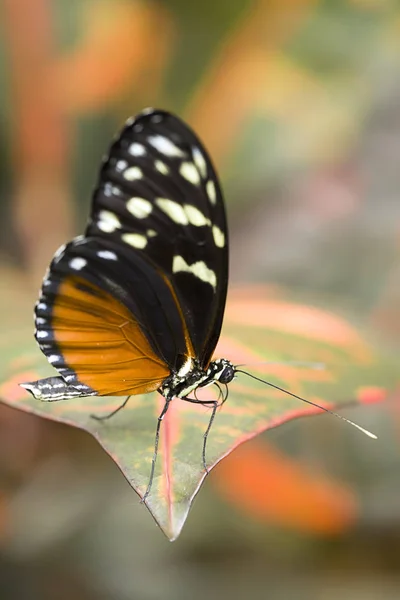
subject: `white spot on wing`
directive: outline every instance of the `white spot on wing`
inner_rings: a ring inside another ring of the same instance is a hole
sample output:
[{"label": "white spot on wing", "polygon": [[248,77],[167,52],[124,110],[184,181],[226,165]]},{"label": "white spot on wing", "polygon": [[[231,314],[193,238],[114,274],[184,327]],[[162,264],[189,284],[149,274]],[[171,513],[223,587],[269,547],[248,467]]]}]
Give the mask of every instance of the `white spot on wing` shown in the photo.
[{"label": "white spot on wing", "polygon": [[184,209],[188,219],[189,223],[195,226],[199,226],[210,225],[210,221],[200,210],[195,207],[191,205],[184,205]]},{"label": "white spot on wing", "polygon": [[203,261],[199,261],[190,265],[186,262],[184,258],[180,256],[174,256],[173,261],[172,269],[173,273],[182,272],[187,272],[192,274],[196,277],[205,282],[208,283],[215,289],[217,281],[215,272],[207,267],[207,266]]},{"label": "white spot on wing", "polygon": [[125,170],[123,174],[124,178],[129,181],[132,181],[137,180],[142,178],[143,176],[142,170],[139,167],[135,166],[136,167],[131,167]]},{"label": "white spot on wing", "polygon": [[136,156],[142,156],[146,154],[146,148],[141,144],[134,142],[129,147],[128,151],[131,155]]},{"label": "white spot on wing", "polygon": [[104,259],[109,260],[117,260],[118,257],[117,256],[114,252],[106,250],[102,250],[97,252],[97,256]]},{"label": "white spot on wing", "polygon": [[223,248],[225,244],[225,236],[224,234],[218,226],[214,225],[212,228],[212,231],[214,239],[215,245],[220,248]]},{"label": "white spot on wing", "polygon": [[37,317],[36,320],[36,325],[42,325],[46,324],[46,319],[45,319],[41,317]]},{"label": "white spot on wing", "polygon": [[[122,195],[121,189],[120,188],[116,186],[111,184],[110,182],[106,182],[104,185],[103,190],[104,195],[108,197],[112,197],[114,195],[118,196]],[[118,161],[126,164],[123,168],[119,168],[116,170],[122,171],[127,165],[126,161]],[[117,166],[118,168],[118,163]]]},{"label": "white spot on wing", "polygon": [[123,160],[118,160],[115,165],[117,170],[120,171],[122,171],[127,168],[128,165],[127,161]]},{"label": "white spot on wing", "polygon": [[108,197],[110,197],[112,194],[112,187],[111,183],[107,182],[104,184],[103,191],[104,195]]},{"label": "white spot on wing", "polygon": [[185,153],[169,139],[167,137],[159,135],[155,135],[153,136],[149,136],[148,141],[157,151],[166,156],[173,157],[184,157]]},{"label": "white spot on wing", "polygon": [[141,249],[145,248],[147,244],[147,240],[145,236],[143,235],[138,234],[134,233],[127,233],[122,235],[122,240],[126,243],[130,245],[135,248]]},{"label": "white spot on wing", "polygon": [[190,162],[182,162],[180,169],[180,173],[182,177],[194,185],[198,185],[200,182],[200,176],[199,172],[194,164]]},{"label": "white spot on wing", "polygon": [[69,265],[72,269],[76,270],[80,270],[86,266],[87,265],[87,261],[84,258],[80,257],[76,257],[69,261]]},{"label": "white spot on wing", "polygon": [[47,305],[43,302],[40,302],[38,303],[36,308],[38,309],[45,310],[47,309]]},{"label": "white spot on wing", "polygon": [[164,175],[165,175],[169,174],[169,169],[167,165],[163,162],[159,160],[156,160],[154,164],[155,164],[156,171],[157,170]]},{"label": "white spot on wing", "polygon": [[203,154],[200,150],[199,148],[195,147],[193,150],[193,156],[194,162],[202,177],[205,178],[207,177],[207,164]]},{"label": "white spot on wing", "polygon": [[155,237],[157,234],[158,233],[154,230],[150,229],[146,231],[146,233],[147,237],[152,238],[150,237]]},{"label": "white spot on wing", "polygon": [[143,198],[137,197],[133,197],[128,200],[126,206],[127,210],[134,216],[140,219],[145,218],[151,213],[152,209],[152,204],[147,200]]},{"label": "white spot on wing", "polygon": [[209,199],[212,204],[215,204],[216,202],[216,190],[215,185],[213,180],[209,180],[206,185],[206,191]]},{"label": "white spot on wing", "polygon": [[43,330],[38,330],[36,334],[37,338],[45,338],[49,335],[47,331]]},{"label": "white spot on wing", "polygon": [[110,211],[102,210],[99,214],[99,221],[97,222],[97,226],[101,231],[109,233],[113,232],[117,229],[121,228],[121,224],[118,217]]},{"label": "white spot on wing", "polygon": [[164,198],[157,198],[155,202],[160,209],[172,220],[176,223],[182,225],[188,225],[188,219],[184,209],[180,204],[172,200]]},{"label": "white spot on wing", "polygon": [[61,358],[57,355],[51,355],[48,357],[48,361],[52,364],[58,361]]}]

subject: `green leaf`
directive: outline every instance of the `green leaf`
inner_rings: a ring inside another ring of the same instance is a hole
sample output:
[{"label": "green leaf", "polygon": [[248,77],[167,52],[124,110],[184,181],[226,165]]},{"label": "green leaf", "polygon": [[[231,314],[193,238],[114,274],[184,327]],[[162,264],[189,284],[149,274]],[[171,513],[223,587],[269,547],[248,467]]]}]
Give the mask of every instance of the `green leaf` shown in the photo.
[{"label": "green leaf", "polygon": [[[270,293],[266,288],[237,289],[230,294],[222,337],[215,355],[227,357],[236,364],[248,363],[248,371],[307,399],[325,406],[343,405],[353,401],[365,403],[383,400],[398,381],[398,371],[392,359],[384,355],[351,325],[339,316],[310,306],[291,303]],[[30,319],[31,309],[20,297],[12,301],[13,311],[7,310],[1,314],[15,315],[7,323],[7,332],[0,339],[0,351],[3,355],[0,394],[7,404],[44,417],[76,426],[92,434],[116,463],[134,490],[141,496],[145,493],[150,471],[157,418],[163,407],[163,398],[157,393],[131,397],[126,407],[109,421],[99,422],[91,418],[91,414],[104,415],[122,403],[124,398],[93,397],[49,403],[39,402],[18,386],[18,382],[29,381],[54,373],[34,343]],[[187,517],[190,507],[206,476],[202,464],[203,435],[209,422],[211,410],[176,399],[172,403],[162,425],[159,451],[153,487],[146,506],[165,534],[173,541],[178,536]],[[297,417],[319,411],[289,396],[240,374],[229,386],[229,399],[218,412],[208,439],[207,460],[210,469],[241,443],[263,431]],[[213,389],[201,390],[201,399],[215,399]]]}]

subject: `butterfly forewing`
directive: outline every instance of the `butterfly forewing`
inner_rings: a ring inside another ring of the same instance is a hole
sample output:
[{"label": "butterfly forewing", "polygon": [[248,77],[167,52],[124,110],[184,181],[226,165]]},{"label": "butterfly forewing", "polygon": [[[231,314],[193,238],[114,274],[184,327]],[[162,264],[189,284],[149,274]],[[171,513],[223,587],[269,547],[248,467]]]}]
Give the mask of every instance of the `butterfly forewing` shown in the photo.
[{"label": "butterfly forewing", "polygon": [[221,191],[210,159],[196,135],[179,119],[163,111],[150,110],[127,122],[104,161],[93,197],[91,216],[84,236],[75,239],[57,253],[44,280],[41,297],[36,308],[36,338],[47,358],[59,371],[63,379],[84,391],[90,390],[101,395],[142,393],[156,389],[169,374],[178,370],[190,355],[202,369],[208,365],[220,333],[226,295],[228,272],[227,230]]},{"label": "butterfly forewing", "polygon": [[102,168],[94,195],[91,218],[86,234],[108,240],[115,240],[128,259],[132,253],[142,254],[160,274],[171,282],[186,318],[195,353],[203,366],[210,360],[220,332],[225,302],[228,275],[227,228],[220,187],[209,156],[195,134],[179,119],[163,111],[151,111],[128,123],[112,146]]}]

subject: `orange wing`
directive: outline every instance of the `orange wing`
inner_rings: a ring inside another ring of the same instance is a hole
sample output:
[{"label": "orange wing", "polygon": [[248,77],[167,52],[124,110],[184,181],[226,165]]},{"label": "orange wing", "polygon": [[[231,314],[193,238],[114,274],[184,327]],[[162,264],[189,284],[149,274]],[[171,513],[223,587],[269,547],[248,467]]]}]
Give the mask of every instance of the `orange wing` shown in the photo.
[{"label": "orange wing", "polygon": [[[125,395],[145,393],[156,390],[170,373],[166,364],[156,355],[131,312],[113,296],[88,281],[72,275],[65,278],[59,286],[52,306],[51,327],[55,345],[60,355],[59,359],[65,366],[62,372],[63,378],[67,381],[76,375],[79,381],[97,391],[98,395]],[[53,365],[57,367],[57,355],[55,350]]]}]

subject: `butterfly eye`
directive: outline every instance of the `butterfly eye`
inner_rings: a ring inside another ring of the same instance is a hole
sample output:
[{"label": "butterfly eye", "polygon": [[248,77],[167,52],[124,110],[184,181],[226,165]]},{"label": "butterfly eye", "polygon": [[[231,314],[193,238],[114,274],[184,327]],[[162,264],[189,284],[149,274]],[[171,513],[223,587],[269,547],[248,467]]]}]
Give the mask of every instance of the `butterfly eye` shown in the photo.
[{"label": "butterfly eye", "polygon": [[222,383],[225,384],[230,383],[233,379],[235,374],[235,370],[233,366],[229,365],[227,365],[223,370],[218,380]]}]

